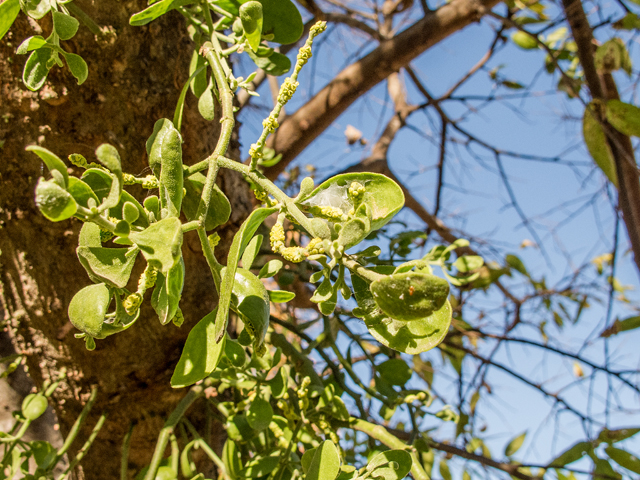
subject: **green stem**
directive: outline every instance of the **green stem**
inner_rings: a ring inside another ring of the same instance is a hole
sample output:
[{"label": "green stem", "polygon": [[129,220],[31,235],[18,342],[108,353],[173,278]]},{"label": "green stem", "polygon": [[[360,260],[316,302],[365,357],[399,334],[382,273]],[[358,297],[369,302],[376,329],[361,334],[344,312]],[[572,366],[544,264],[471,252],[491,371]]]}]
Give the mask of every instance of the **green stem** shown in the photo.
[{"label": "green stem", "polygon": [[189,391],[185,397],[180,402],[174,411],[171,413],[159,435],[154,453],[148,471],[143,480],[154,480],[158,469],[162,460],[169,439],[179,421],[194,401],[201,396],[203,389],[201,386],[194,386]]},{"label": "green stem", "polygon": [[286,79],[281,89],[272,111],[267,119],[263,123],[263,130],[257,142],[250,148],[251,158],[251,162],[250,169],[253,171],[257,169],[257,162],[262,156],[263,149],[267,138],[278,126],[278,119],[282,109],[290,99],[298,84],[297,78],[302,68],[306,63],[311,55],[311,48],[314,38],[326,28],[326,23],[322,22],[318,22],[315,26],[311,28],[305,44],[300,50],[294,70],[290,77]]},{"label": "green stem", "polygon": [[89,399],[73,425],[62,447],[57,451],[56,464],[60,459],[68,450],[78,434],[81,426],[86,419],[97,397],[97,387],[93,385]]},{"label": "green stem", "polygon": [[99,214],[94,214],[91,210],[80,205],[77,205],[77,212],[86,217],[85,221],[89,221],[95,223],[104,229],[109,231],[113,233],[116,225],[112,222],[106,219]]},{"label": "green stem", "polygon": [[128,480],[128,462],[130,447],[131,440],[134,424],[132,423],[129,429],[124,438],[122,448],[120,475],[120,480]]},{"label": "green stem", "polygon": [[385,275],[379,274],[368,269],[357,262],[351,259],[346,256],[340,258],[340,262],[364,280],[368,281],[370,283],[381,279],[385,277]]},{"label": "green stem", "polygon": [[251,170],[249,166],[240,163],[221,156],[218,160],[220,167],[226,168],[240,172],[249,177],[252,181],[270,194],[285,207],[288,213],[310,234],[315,237],[318,236],[311,221],[297,206],[294,201],[261,173],[255,170]]},{"label": "green stem", "polygon": [[75,467],[83,458],[93,443],[100,430],[104,424],[106,420],[107,414],[103,413],[98,420],[91,433],[89,437],[75,457],[70,463],[58,480],[66,479],[71,472]]},{"label": "green stem", "polygon": [[98,36],[102,36],[104,33],[98,24],[97,24],[81,9],[74,2],[70,2],[65,5],[69,11],[71,13],[81,21],[94,35]]},{"label": "green stem", "polygon": [[[379,441],[383,444],[392,449],[407,450],[406,444],[390,433],[382,426],[373,424],[360,419],[352,418],[349,422],[349,427],[362,432]],[[414,480],[430,480],[429,474],[427,474],[419,460],[416,451],[410,452],[413,462],[411,472]]]},{"label": "green stem", "polygon": [[203,249],[203,253],[208,264],[216,287],[217,291],[220,292],[221,280],[221,271],[223,267],[217,260],[215,256],[214,252],[209,243],[204,227],[200,227],[197,231]]},{"label": "green stem", "polygon": [[0,443],[11,443],[16,442],[22,438],[26,432],[31,423],[31,420],[27,419],[21,426],[17,433],[13,436],[5,437],[0,438]]},{"label": "green stem", "polygon": [[230,477],[223,462],[222,461],[204,440],[200,439],[198,443],[203,450],[216,465],[217,466],[222,477],[226,480],[230,480]]},{"label": "green stem", "polygon": [[[351,363],[344,358],[337,346],[335,341],[330,341],[329,344],[339,362],[353,381],[368,394],[389,406],[394,405],[390,400],[373,389],[364,385],[357,374],[353,371]],[[330,339],[331,337],[330,326],[328,317],[324,316],[324,327],[325,333]]]}]

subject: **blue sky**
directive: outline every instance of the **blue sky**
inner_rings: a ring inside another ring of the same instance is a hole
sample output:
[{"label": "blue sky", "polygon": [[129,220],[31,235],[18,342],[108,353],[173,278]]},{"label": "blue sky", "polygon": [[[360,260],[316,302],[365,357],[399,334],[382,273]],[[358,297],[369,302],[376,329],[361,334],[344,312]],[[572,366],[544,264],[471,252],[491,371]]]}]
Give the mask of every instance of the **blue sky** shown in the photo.
[{"label": "blue sky", "polygon": [[[503,166],[523,212],[532,220],[545,253],[537,248],[521,248],[522,242],[534,240],[511,203],[492,153],[474,146],[475,159],[460,145],[452,146],[447,155],[442,213],[445,223],[487,243],[474,245],[490,260],[502,261],[505,252],[520,256],[535,279],[545,278],[549,286],[564,282],[578,268],[612,249],[615,221],[609,196],[615,194],[582,146],[581,121],[583,104],[554,91],[558,77],[543,72],[544,52],[524,51],[509,43],[457,95],[487,95],[495,89],[487,71],[502,64],[501,75],[528,87],[529,98],[495,102],[460,123],[464,128],[498,148],[526,154],[563,158],[559,163],[503,157]],[[571,414],[550,415],[550,403],[533,390],[496,370],[487,377],[494,393],[481,401],[478,414],[488,427],[485,434],[493,453],[499,458],[508,440],[527,430],[527,441],[516,457],[523,462],[543,463],[586,435],[582,425]],[[315,165],[319,180],[365,158],[393,111],[383,83],[358,101],[298,157],[296,165]],[[573,361],[535,348],[515,344],[500,350],[495,359],[554,391],[559,391],[581,410],[597,412],[607,391],[605,379],[576,382]],[[430,212],[433,208],[436,179],[438,120],[431,110],[427,115],[417,111],[408,120],[412,128],[398,134],[388,156],[391,168]],[[495,22],[484,19],[436,45],[412,64],[433,96],[445,91],[484,55],[491,41]],[[525,312],[531,326],[520,326],[516,336],[542,341],[536,325],[548,320],[547,331],[553,345],[575,352],[584,347],[585,356],[597,363],[604,362],[604,341],[596,339],[606,322],[606,294],[601,281],[597,297],[605,303],[593,302],[578,324],[558,330],[546,309]],[[357,53],[375,48],[373,44],[340,27],[315,50],[314,59],[300,75],[300,88],[287,110],[292,111],[319,89]],[[631,303],[616,302],[611,318],[631,316],[638,308],[638,279],[628,247],[623,223],[619,228],[620,246],[615,277],[633,289],[626,293]],[[638,370],[640,330],[608,339],[611,365]],[[470,316],[467,321],[498,332],[504,320],[499,307],[503,299],[494,292],[475,294],[476,315],[484,309],[484,318]],[[639,398],[616,385],[623,404],[633,409],[631,414],[610,413],[608,420],[610,428],[640,424]],[[264,113],[246,109],[242,114],[243,129],[241,135],[244,152],[257,136]],[[360,129],[369,145],[348,147],[343,133],[348,124]],[[631,81],[623,74],[616,74],[624,99],[632,99]],[[452,385],[446,381],[448,366],[442,366],[444,373],[434,387],[455,397]],[[468,111],[452,101],[442,104],[452,119]],[[425,226],[409,211],[400,216],[411,229],[421,229]],[[528,287],[518,273],[504,283],[519,292]],[[405,74],[403,78],[411,102],[424,102]],[[595,278],[595,269],[590,266],[578,280],[585,283]],[[422,356],[437,365],[441,357],[436,349]],[[259,103],[270,106],[270,94],[263,86]],[[499,87],[496,94],[511,95],[524,91]],[[628,450],[640,451],[640,440],[629,442]],[[435,434],[445,439],[447,425]],[[478,364],[469,364],[467,374],[471,375]],[[486,353],[492,346],[486,343],[479,351]],[[582,364],[587,380],[592,370]],[[588,470],[587,461],[575,465]]]}]

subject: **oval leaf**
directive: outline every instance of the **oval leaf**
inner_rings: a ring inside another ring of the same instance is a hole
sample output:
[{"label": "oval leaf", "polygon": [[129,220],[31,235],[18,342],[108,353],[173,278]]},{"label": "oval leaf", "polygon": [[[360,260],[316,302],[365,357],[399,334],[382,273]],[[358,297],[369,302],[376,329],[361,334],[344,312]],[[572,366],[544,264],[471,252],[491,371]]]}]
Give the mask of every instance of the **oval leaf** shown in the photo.
[{"label": "oval leaf", "polygon": [[618,183],[615,162],[604,131],[596,116],[596,109],[599,108],[597,102],[591,102],[585,110],[583,118],[583,135],[585,143],[590,154],[596,164],[613,184],[617,187]]},{"label": "oval leaf", "polygon": [[70,321],[76,328],[90,336],[97,338],[101,338],[101,332],[108,306],[110,302],[110,293],[105,284],[97,284],[88,286],[79,291],[70,302],[68,312]]},{"label": "oval leaf", "polygon": [[68,40],[74,36],[78,30],[79,24],[78,20],[64,13],[55,11],[52,13],[53,21],[53,27],[55,31],[58,35],[61,40]]},{"label": "oval leaf", "polygon": [[7,0],[0,4],[0,39],[2,39],[13,23],[19,12],[20,8],[19,0]]},{"label": "oval leaf", "polygon": [[179,388],[189,386],[206,377],[215,370],[222,356],[224,350],[225,344],[224,340],[220,342],[216,342],[215,335],[215,325],[216,309],[203,318],[193,327],[188,336],[180,358],[171,379],[171,384],[173,388]]},{"label": "oval leaf", "polygon": [[315,451],[307,470],[305,480],[334,480],[340,471],[340,457],[337,447],[329,440],[325,440]]},{"label": "oval leaf", "polygon": [[53,181],[46,181],[41,176],[36,187],[36,192],[35,201],[40,211],[45,217],[51,221],[56,222],[68,219],[76,213],[77,209],[77,205],[73,197],[65,190],[61,188],[58,184]]}]

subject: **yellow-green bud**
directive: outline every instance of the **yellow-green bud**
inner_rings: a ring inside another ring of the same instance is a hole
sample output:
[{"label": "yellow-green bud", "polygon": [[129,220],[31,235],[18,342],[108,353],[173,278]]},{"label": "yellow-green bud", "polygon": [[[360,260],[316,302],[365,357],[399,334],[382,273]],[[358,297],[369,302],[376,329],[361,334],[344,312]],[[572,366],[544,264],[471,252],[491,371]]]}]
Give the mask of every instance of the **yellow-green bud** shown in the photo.
[{"label": "yellow-green bud", "polygon": [[280,248],[278,253],[286,260],[295,263],[300,263],[306,258],[304,249],[300,247],[287,247],[285,248]]},{"label": "yellow-green bud", "polygon": [[278,253],[284,246],[285,236],[284,229],[282,224],[276,223],[271,230],[270,235],[270,241],[271,247],[274,253]]},{"label": "yellow-green bud", "polygon": [[123,306],[128,315],[133,315],[137,311],[141,304],[143,299],[142,295],[136,292],[127,297],[123,302]]},{"label": "yellow-green bud", "polygon": [[312,239],[309,243],[306,248],[308,255],[315,255],[324,253],[324,249],[323,240],[317,237]]}]

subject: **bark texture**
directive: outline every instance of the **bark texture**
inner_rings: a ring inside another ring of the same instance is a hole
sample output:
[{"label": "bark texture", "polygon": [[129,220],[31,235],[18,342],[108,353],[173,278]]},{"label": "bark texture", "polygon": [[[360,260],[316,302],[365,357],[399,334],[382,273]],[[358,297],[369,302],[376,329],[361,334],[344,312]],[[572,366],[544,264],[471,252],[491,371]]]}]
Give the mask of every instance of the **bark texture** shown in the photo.
[{"label": "bark texture", "polygon": [[[96,351],[86,352],[83,341],[74,338],[75,330],[67,319],[67,306],[75,293],[91,282],[74,254],[81,222],[73,219],[57,223],[48,222],[34,207],[34,189],[39,176],[48,176],[38,157],[23,150],[30,144],[39,144],[65,158],[72,153],[81,153],[91,162],[95,148],[106,141],[119,148],[125,172],[145,175],[148,168],[144,144],[158,118],[171,118],[181,89],[188,76],[188,65],[193,47],[181,16],[173,12],[144,27],[130,27],[128,17],[147,6],[147,1],[101,2],[84,0],[78,5],[100,25],[112,27],[115,36],[111,42],[97,42],[83,25],[71,41],[62,43],[65,50],[83,55],[89,66],[89,78],[79,87],[67,69],[53,68],[42,91],[30,93],[20,80],[26,56],[15,55],[15,48],[28,36],[41,33],[46,37],[51,32],[50,14],[37,24],[21,14],[0,45],[1,110],[0,139],[3,143],[0,166],[0,243],[1,257],[0,297],[4,317],[18,351],[27,355],[27,368],[37,385],[66,368],[69,382],[54,395],[62,434],[69,429],[82,408],[92,385],[98,385],[99,396],[91,415],[74,447],[79,449],[100,413],[107,410],[109,417],[95,444],[83,463],[85,479],[118,479],[121,442],[131,423],[136,423],[131,444],[130,474],[149,462],[158,432],[167,416],[186,392],[169,388],[169,379],[190,328],[216,305],[213,284],[195,234],[186,235],[183,250],[188,275],[181,305],[186,319],[183,328],[160,325],[147,300],[139,322],[126,332],[98,341]],[[193,96],[189,97],[183,125],[185,163],[197,163],[213,150],[220,122],[205,122],[198,114]],[[245,182],[238,176],[225,171],[218,181],[232,203],[233,213],[230,222],[221,229],[220,254],[224,253],[236,228],[251,209],[251,195]],[[144,265],[141,261],[136,265],[129,287],[134,287]],[[133,194],[142,200],[147,192],[140,190]]]}]

